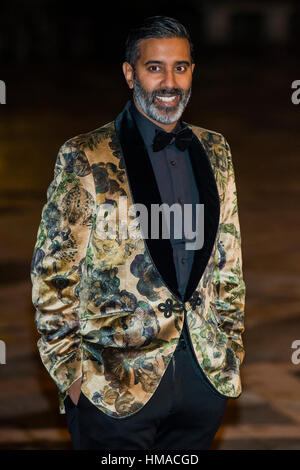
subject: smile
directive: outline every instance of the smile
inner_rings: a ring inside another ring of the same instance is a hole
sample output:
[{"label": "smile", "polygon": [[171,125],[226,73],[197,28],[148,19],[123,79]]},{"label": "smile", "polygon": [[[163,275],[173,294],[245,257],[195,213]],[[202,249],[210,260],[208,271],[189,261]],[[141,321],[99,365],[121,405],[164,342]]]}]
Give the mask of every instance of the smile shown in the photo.
[{"label": "smile", "polygon": [[174,104],[178,101],[179,97],[179,95],[176,95],[172,96],[156,96],[156,100],[162,103],[171,104],[173,105]]}]

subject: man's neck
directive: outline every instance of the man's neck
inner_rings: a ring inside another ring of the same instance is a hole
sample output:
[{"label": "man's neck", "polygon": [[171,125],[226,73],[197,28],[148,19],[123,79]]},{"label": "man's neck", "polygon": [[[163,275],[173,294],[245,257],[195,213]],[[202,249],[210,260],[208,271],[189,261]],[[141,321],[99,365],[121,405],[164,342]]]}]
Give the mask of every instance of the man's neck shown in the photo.
[{"label": "man's neck", "polygon": [[172,123],[168,124],[164,124],[157,121],[148,116],[137,104],[134,98],[133,99],[134,103],[137,108],[144,116],[150,120],[155,124],[161,127],[164,131],[168,132],[172,132],[172,131],[176,126],[178,122],[178,120]]}]

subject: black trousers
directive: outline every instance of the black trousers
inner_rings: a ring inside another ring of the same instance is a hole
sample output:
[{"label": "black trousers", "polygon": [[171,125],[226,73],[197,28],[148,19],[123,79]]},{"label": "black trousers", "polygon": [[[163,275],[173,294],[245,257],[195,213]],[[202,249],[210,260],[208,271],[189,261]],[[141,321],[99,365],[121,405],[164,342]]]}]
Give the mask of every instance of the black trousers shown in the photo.
[{"label": "black trousers", "polygon": [[183,331],[173,357],[157,389],[149,400],[140,411],[126,418],[113,418],[100,411],[82,392],[76,406],[68,395],[65,400],[66,414],[68,428],[71,435],[73,450],[80,450],[201,450],[208,449],[221,423],[225,410],[228,398],[222,395],[212,386],[199,366],[191,346],[185,319]]}]

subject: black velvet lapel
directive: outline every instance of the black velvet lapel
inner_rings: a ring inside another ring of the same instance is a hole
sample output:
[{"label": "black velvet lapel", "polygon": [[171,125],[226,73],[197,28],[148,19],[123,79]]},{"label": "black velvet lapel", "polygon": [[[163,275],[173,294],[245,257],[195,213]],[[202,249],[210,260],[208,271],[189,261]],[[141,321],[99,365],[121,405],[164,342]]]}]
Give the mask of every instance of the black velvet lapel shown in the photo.
[{"label": "black velvet lapel", "polygon": [[201,278],[209,260],[214,244],[218,229],[220,216],[220,201],[216,182],[214,174],[208,157],[203,146],[195,134],[193,134],[193,138],[189,148],[190,158],[199,192],[200,203],[204,205],[204,243],[202,248],[195,251],[194,259],[188,284],[185,292],[184,303],[191,297],[197,286]]},{"label": "black velvet lapel", "polygon": [[[199,191],[200,203],[204,203],[204,246],[195,252],[194,260],[188,285],[183,300],[178,289],[176,273],[173,257],[173,249],[169,239],[151,239],[151,221],[149,216],[149,228],[148,237],[144,241],[155,266],[167,288],[180,300],[186,302],[191,297],[197,286],[204,271],[211,254],[218,228],[220,211],[219,198],[216,182],[209,160],[203,147],[194,133],[189,149],[191,161]],[[150,216],[151,212],[151,204],[162,204],[161,198],[149,156],[140,133],[130,110],[133,105],[132,101],[128,101],[122,112],[117,117],[114,122],[117,136],[119,140],[124,159],[126,172],[132,197],[134,203],[143,203],[146,207]]]}]

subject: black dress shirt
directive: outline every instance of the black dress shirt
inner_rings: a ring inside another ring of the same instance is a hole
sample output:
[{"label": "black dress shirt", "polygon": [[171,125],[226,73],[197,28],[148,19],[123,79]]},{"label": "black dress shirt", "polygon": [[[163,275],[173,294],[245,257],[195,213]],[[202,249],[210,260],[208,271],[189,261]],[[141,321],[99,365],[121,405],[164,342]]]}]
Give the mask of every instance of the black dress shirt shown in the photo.
[{"label": "black dress shirt", "polygon": [[[162,201],[170,206],[175,203],[181,203],[183,212],[183,204],[192,204],[193,224],[191,229],[195,230],[195,212],[196,204],[199,203],[199,194],[192,167],[188,150],[182,151],[178,149],[172,141],[162,150],[154,152],[152,146],[155,133],[155,129],[161,130],[163,129],[141,113],[137,108],[133,100],[131,102],[131,111],[142,137],[152,165]],[[170,222],[170,239],[173,249],[173,255],[177,278],[178,288],[183,296],[189,279],[194,256],[194,250],[189,250],[185,249],[185,242],[195,240],[195,237],[191,239],[186,238],[184,232],[182,223],[182,236],[180,239],[174,238],[174,219],[173,214],[171,211]],[[172,132],[176,132],[185,126],[180,119]]]}]

